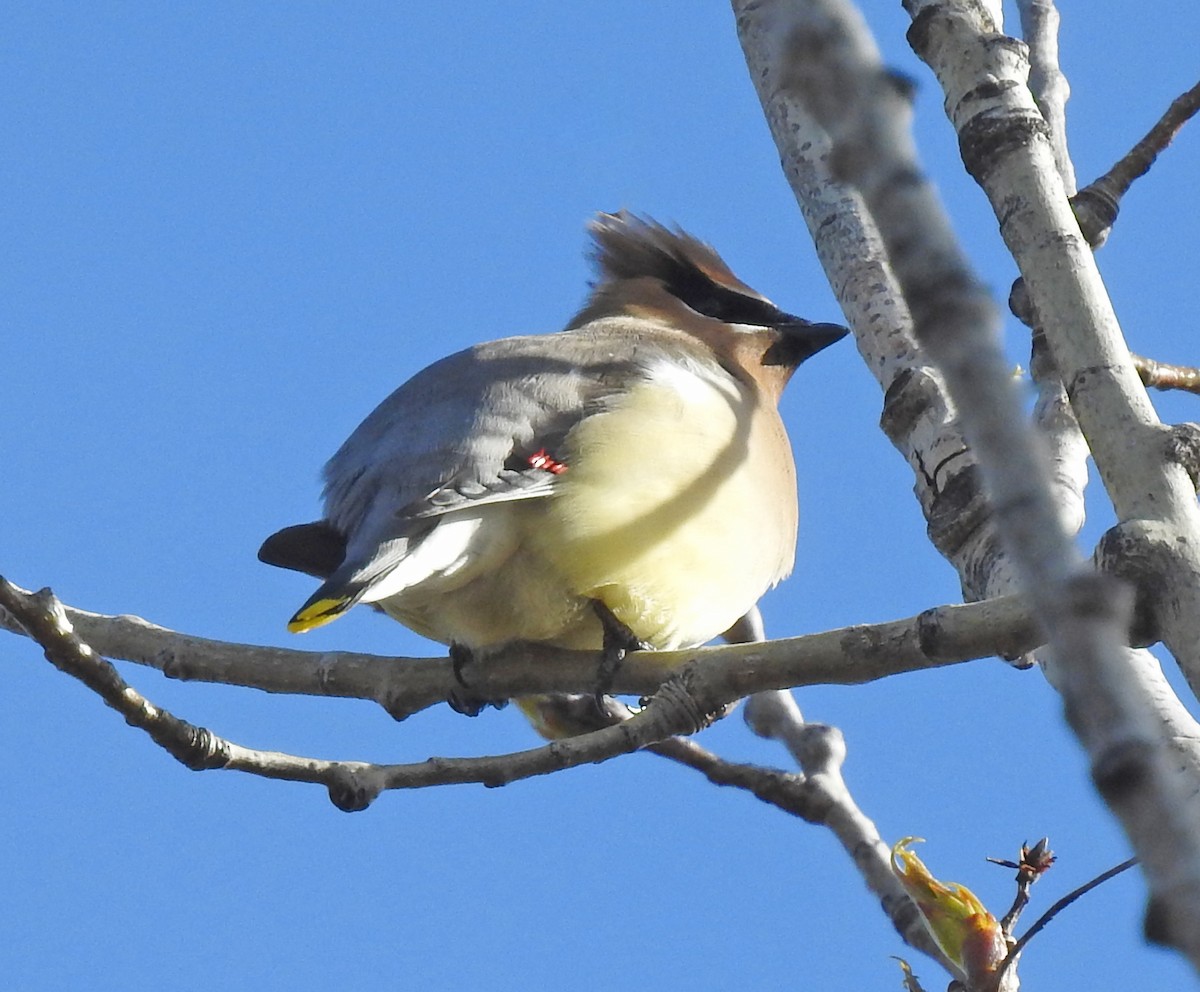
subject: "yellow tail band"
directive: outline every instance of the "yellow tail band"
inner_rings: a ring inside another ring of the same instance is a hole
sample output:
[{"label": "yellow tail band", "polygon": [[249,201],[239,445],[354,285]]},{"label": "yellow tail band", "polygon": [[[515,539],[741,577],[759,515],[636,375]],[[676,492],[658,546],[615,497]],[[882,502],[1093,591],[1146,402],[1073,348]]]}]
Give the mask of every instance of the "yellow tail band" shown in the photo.
[{"label": "yellow tail band", "polygon": [[292,633],[303,633],[324,625],[334,620],[346,610],[349,605],[347,599],[339,599],[323,598],[301,608],[289,621],[287,625],[287,630]]}]

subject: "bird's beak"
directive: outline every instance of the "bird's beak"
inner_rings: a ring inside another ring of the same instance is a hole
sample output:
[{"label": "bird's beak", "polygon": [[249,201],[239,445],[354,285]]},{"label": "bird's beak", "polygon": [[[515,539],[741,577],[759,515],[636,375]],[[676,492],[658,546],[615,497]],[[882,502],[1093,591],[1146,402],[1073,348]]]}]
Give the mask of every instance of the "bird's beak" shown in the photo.
[{"label": "bird's beak", "polygon": [[797,317],[773,325],[784,336],[780,342],[781,349],[793,365],[797,365],[846,336],[849,332],[848,328],[842,325],[831,323],[813,323]]}]

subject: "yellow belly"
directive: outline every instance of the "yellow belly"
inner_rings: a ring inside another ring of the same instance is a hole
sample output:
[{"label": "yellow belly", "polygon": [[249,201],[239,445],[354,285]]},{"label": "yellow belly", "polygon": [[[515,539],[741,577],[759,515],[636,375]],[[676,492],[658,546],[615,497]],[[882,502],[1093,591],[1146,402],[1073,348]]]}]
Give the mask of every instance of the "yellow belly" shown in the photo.
[{"label": "yellow belly", "polygon": [[555,566],[578,596],[601,600],[637,635],[661,650],[698,644],[719,635],[749,610],[763,593],[791,570],[794,554],[797,512],[794,467],[790,447],[774,409],[741,383],[679,372],[672,381],[649,380],[629,391],[608,409],[584,420],[567,436],[566,470],[554,496],[538,507],[545,514],[537,530],[526,537],[530,548]]}]

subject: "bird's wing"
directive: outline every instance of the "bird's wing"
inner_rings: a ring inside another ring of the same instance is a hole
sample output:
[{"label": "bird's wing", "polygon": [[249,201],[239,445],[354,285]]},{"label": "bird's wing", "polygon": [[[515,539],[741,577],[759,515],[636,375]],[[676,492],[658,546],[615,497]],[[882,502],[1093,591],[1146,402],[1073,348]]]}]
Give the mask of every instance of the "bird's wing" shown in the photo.
[{"label": "bird's wing", "polygon": [[601,334],[595,330],[513,338],[483,344],[443,359],[420,372],[385,399],[351,435],[325,467],[325,519],[352,540],[381,504],[398,519],[415,521],[454,511],[466,505],[547,495],[564,467],[555,458],[556,450],[569,430],[639,373],[645,362],[634,336],[616,331]]},{"label": "bird's wing", "polygon": [[[345,538],[345,558],[290,622],[291,630],[305,630],[332,619],[360,600],[373,601],[392,595],[432,574],[454,571],[469,557],[477,565],[504,551],[504,536],[483,527],[476,511],[491,504],[544,497],[553,493],[558,477],[571,467],[558,460],[558,450],[569,431],[642,372],[655,358],[654,350],[618,322],[607,328],[591,327],[557,334],[503,339],[454,354],[423,370],[385,399],[349,437],[325,468],[325,518],[328,527]],[[309,536],[326,539],[323,530],[293,534],[301,543]]]}]

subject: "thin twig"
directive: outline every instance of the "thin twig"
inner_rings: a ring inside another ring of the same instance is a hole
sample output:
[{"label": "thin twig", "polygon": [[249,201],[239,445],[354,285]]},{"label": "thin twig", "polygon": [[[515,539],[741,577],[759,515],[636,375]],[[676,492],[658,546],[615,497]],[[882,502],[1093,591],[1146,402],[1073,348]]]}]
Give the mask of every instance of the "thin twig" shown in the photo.
[{"label": "thin twig", "polygon": [[702,773],[711,784],[738,789],[749,793],[764,802],[807,822],[819,825],[823,823],[826,811],[820,801],[821,797],[803,775],[747,763],[732,762],[721,758],[690,739],[674,737],[651,746],[649,750]]},{"label": "thin twig", "polygon": [[326,786],[335,805],[346,811],[365,809],[383,790],[475,782],[492,786],[629,753],[676,734],[691,734],[704,725],[711,710],[702,681],[693,683],[688,670],[669,679],[645,707],[620,724],[522,752],[484,758],[432,758],[421,763],[384,765],[361,762],[332,761],[242,747],[157,707],[125,682],[115,668],[75,632],[60,603],[49,590],[27,595],[0,579],[0,605],[10,612],[56,667],[84,683],[127,720],[192,770],[224,769],[242,771],[268,778],[315,783]]},{"label": "thin twig", "polygon": [[1131,353],[1134,365],[1143,384],[1149,388],[1164,390],[1179,390],[1200,395],[1200,368],[1166,363]]},{"label": "thin twig", "polygon": [[0,604],[12,614],[30,637],[42,647],[46,658],[59,669],[79,680],[99,696],[131,725],[146,732],[153,741],[193,771],[222,767],[231,760],[228,743],[203,728],[193,725],[154,705],[125,682],[112,664],[96,653],[74,630],[61,605],[47,588],[32,594],[18,595],[14,587],[0,579]]},{"label": "thin twig", "polygon": [[1042,838],[1034,846],[1022,845],[1018,862],[990,858],[986,859],[993,863],[1016,870],[1017,892],[1012,906],[1000,922],[1001,928],[1006,937],[1010,937],[1020,915],[1029,902],[1031,888],[1049,869],[1056,859],[1048,846],[1048,838]]},{"label": "thin twig", "polygon": [[1053,0],[1018,0],[1017,4],[1023,36],[1029,47],[1030,67],[1029,86],[1037,104],[1050,129],[1049,135],[1059,173],[1068,192],[1075,193],[1075,174],[1067,146],[1065,107],[1071,90],[1059,62],[1058,33],[1060,18]]},{"label": "thin twig", "polygon": [[1200,110],[1200,83],[1197,84],[1174,100],[1166,112],[1144,137],[1106,173],[1078,192],[1071,201],[1085,238],[1096,248],[1105,241],[1119,211],[1120,201],[1136,179],[1148,172],[1158,156],[1170,143],[1185,123]]},{"label": "thin twig", "polygon": [[1064,909],[1083,895],[1113,877],[1127,870],[1139,862],[1136,856],[1106,871],[1062,897],[1048,908],[1021,938],[1017,940],[996,972],[996,980],[997,986],[1007,968],[1018,956],[1031,939]]},{"label": "thin twig", "polygon": [[906,960],[897,956],[892,955],[893,959],[898,962],[904,974],[904,986],[905,992],[925,992],[924,988]]}]

